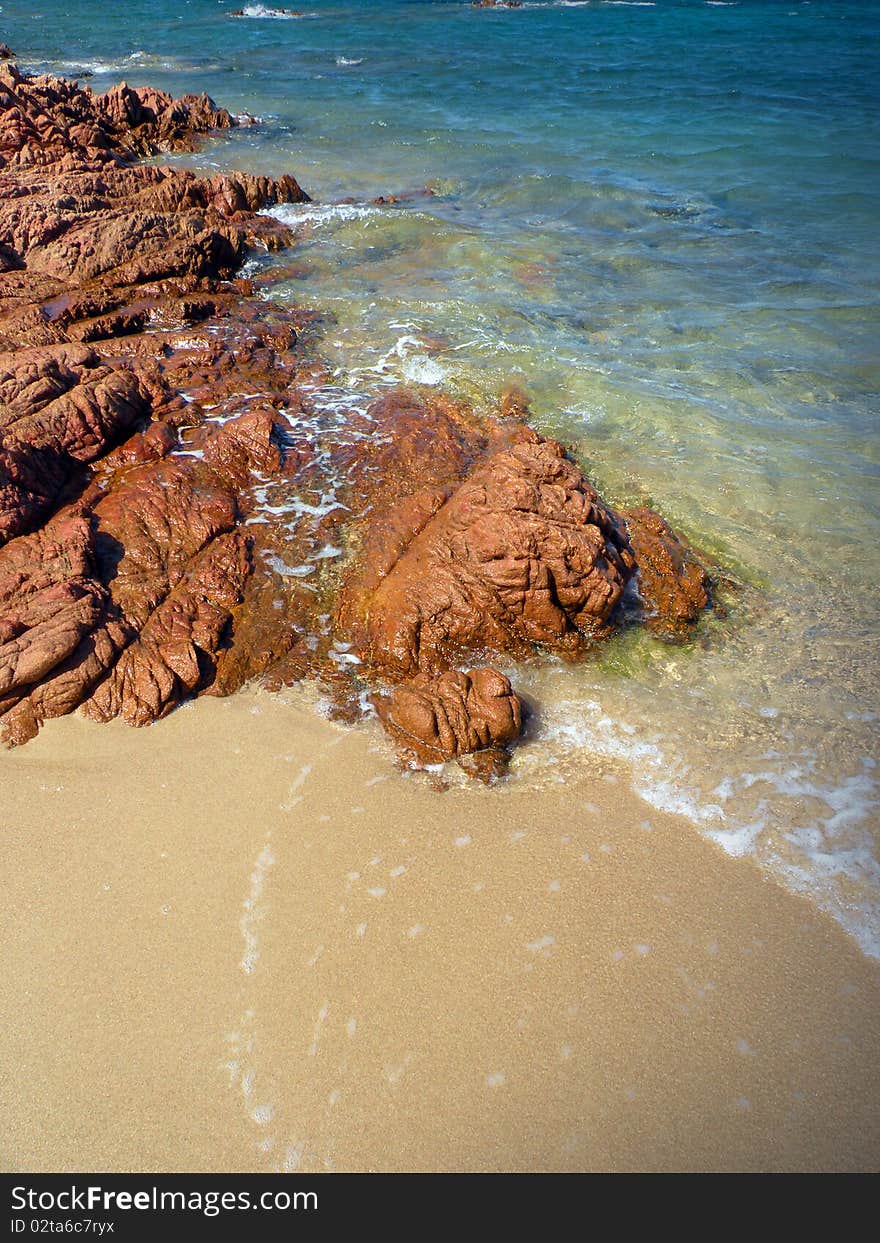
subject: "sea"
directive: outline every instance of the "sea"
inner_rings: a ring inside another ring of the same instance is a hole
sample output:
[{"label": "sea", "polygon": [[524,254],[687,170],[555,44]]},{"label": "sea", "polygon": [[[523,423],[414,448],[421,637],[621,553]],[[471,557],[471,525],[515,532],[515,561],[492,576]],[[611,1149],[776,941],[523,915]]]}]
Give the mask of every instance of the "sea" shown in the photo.
[{"label": "sea", "polygon": [[576,667],[549,661],[512,671],[533,712],[511,779],[534,783],[537,823],[542,789],[587,764],[599,775],[615,764],[652,807],[681,814],[730,854],[746,857],[832,914],[869,955],[880,956],[880,825],[878,821],[878,413],[880,409],[880,4],[845,0],[530,0],[515,8],[478,9],[459,0],[293,0],[289,9],[234,0],[148,0],[110,5],[103,0],[2,0],[0,33],[27,70],[82,77],[97,92],[122,79],[181,93],[206,90],[218,103],[262,122],[221,136],[182,162],[206,171],[231,168],[295,175],[314,202],[275,210],[299,235],[295,253],[254,258],[254,268],[279,267],[271,296],[322,311],[318,349],[334,371],[336,418],[400,383],[451,392],[487,412],[511,381],[528,391],[535,426],[567,443],[609,502],[652,504],[739,583],[725,619],[707,618],[687,644],[672,647],[632,629]]}]

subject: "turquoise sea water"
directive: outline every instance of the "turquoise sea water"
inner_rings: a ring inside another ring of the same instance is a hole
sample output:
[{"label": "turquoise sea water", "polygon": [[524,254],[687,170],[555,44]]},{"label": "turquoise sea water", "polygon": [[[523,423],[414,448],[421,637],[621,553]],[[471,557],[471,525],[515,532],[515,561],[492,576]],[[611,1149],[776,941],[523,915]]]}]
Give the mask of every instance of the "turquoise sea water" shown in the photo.
[{"label": "turquoise sea water", "polygon": [[[538,426],[572,444],[610,501],[647,500],[734,570],[748,586],[727,625],[708,625],[691,647],[669,649],[643,636],[627,636],[585,667],[518,670],[517,683],[542,706],[515,770],[537,787],[598,756],[624,759],[636,788],[654,805],[679,810],[733,853],[747,854],[832,912],[869,952],[880,953],[877,754],[878,411],[880,407],[878,192],[880,180],[880,5],[820,0],[526,2],[520,10],[477,11],[454,0],[302,0],[302,16],[285,18],[239,0],[148,0],[112,7],[94,0],[3,2],[0,33],[30,69],[90,77],[95,90],[120,80],[209,93],[232,110],[259,114],[264,124],[215,141],[189,163],[296,174],[316,203],[280,212],[300,230],[299,274],[274,292],[326,311],[322,345],[353,405],[399,380],[441,386],[487,408],[511,378],[529,390]],[[375,206],[371,198],[425,190],[395,206]]]}]

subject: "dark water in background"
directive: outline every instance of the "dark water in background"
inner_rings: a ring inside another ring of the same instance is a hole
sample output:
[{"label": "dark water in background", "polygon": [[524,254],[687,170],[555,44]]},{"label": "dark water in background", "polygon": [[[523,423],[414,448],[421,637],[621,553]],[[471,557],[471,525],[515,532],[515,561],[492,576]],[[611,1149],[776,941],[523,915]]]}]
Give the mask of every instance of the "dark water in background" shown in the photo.
[{"label": "dark water in background", "polygon": [[[708,644],[673,650],[635,633],[608,647],[596,664],[518,671],[517,682],[543,704],[534,739],[518,753],[515,770],[537,786],[598,755],[626,759],[636,788],[656,806],[681,811],[733,853],[747,853],[835,914],[869,952],[880,953],[877,799],[878,277],[880,6],[819,0],[527,3],[519,11],[475,12],[468,4],[386,0],[303,0],[303,18],[229,17],[242,0],[147,0],[124,4],[3,1],[0,32],[26,67],[68,74],[91,72],[95,90],[118,80],[209,92],[225,106],[262,115],[263,126],[219,140],[194,160],[197,165],[294,172],[316,203],[280,214],[301,225],[303,278],[281,287],[280,295],[320,306],[336,317],[322,345],[352,406],[399,380],[442,386],[486,407],[510,378],[528,388],[539,427],[571,442],[610,501],[649,501],[752,585],[732,624],[707,629]],[[435,193],[394,208],[371,207],[369,198],[427,187]]]}]

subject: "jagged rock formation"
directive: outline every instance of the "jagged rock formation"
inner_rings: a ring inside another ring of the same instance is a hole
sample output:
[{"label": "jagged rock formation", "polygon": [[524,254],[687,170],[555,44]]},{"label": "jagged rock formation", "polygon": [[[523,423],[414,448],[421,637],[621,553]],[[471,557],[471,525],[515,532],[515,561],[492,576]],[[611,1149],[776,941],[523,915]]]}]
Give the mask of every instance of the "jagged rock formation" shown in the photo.
[{"label": "jagged rock formation", "polygon": [[235,275],[249,248],[290,245],[290,230],[258,211],[267,204],[307,200],[294,179],[231,174],[202,179],[187,171],[134,162],[147,153],[189,147],[204,133],[239,123],[205,96],[173,100],[162,92],[119,86],[103,95],[58,79],[32,78],[4,63],[0,67],[0,731],[8,742],[26,741],[45,719],[80,708],[95,719],[147,724],[195,693],[227,694],[257,676],[274,687],[310,674],[325,681],[340,713],[351,712],[366,690],[406,762],[423,765],[462,757],[475,775],[493,776],[521,730],[521,705],[508,679],[490,666],[499,652],[519,658],[547,649],[574,658],[614,629],[627,586],[638,575],[646,623],[667,637],[681,637],[710,602],[710,579],[698,556],[648,509],[618,515],[604,503],[561,447],[527,427],[524,401],[510,394],[494,419],[482,420],[447,398],[395,393],[340,421],[322,396],[328,377],[294,345],[310,314],[273,307]]}]

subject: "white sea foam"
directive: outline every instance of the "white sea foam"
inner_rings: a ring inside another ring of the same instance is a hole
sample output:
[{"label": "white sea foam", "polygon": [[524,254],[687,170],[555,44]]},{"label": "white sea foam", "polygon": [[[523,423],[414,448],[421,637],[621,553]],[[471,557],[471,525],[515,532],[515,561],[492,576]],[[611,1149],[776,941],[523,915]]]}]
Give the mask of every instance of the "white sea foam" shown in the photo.
[{"label": "white sea foam", "polygon": [[47,65],[56,70],[78,74],[91,74],[102,76],[123,72],[127,62],[123,61],[118,62],[96,61],[55,61],[53,62],[40,62],[40,66]]},{"label": "white sea foam", "polygon": [[312,564],[289,565],[275,554],[265,552],[264,557],[267,564],[271,568],[284,577],[303,578],[314,573],[316,567]]},{"label": "white sea foam", "polygon": [[232,12],[230,16],[247,19],[266,20],[296,20],[318,16],[312,12],[306,13],[280,8],[274,8],[261,4],[245,5],[240,12]]},{"label": "white sea foam", "polygon": [[[542,724],[542,736],[553,745],[624,762],[630,768],[635,792],[657,810],[684,816],[733,857],[751,856],[791,888],[807,895],[848,931],[867,955],[880,958],[880,905],[870,895],[880,890],[880,869],[870,828],[880,802],[880,791],[870,757],[865,757],[859,771],[828,780],[818,776],[819,761],[806,755],[786,765],[730,773],[709,792],[700,789],[690,769],[660,738],[606,713],[597,700],[563,701],[548,711]],[[810,807],[809,823],[796,823]],[[782,758],[771,752],[766,759]]]},{"label": "white sea foam", "polygon": [[240,928],[245,945],[244,953],[240,963],[242,971],[249,976],[255,972],[260,957],[258,929],[265,913],[262,903],[263,894],[267,877],[275,863],[275,856],[268,836],[255,862],[250,879],[249,892],[243,903],[243,912],[240,922]]},{"label": "white sea foam", "polygon": [[444,367],[435,360],[424,355],[420,355],[406,359],[401,369],[404,377],[410,382],[433,386],[439,385],[446,377],[447,373]]},{"label": "white sea foam", "polygon": [[634,726],[606,715],[597,701],[589,700],[581,703],[562,703],[545,720],[545,736],[562,741],[574,749],[587,751],[608,758],[621,760],[633,766],[635,790],[660,811],[683,815],[700,825],[708,825],[724,817],[723,809],[716,803],[702,803],[696,790],[688,786],[686,770],[669,759],[656,740],[640,739]]},{"label": "white sea foam", "polygon": [[380,214],[380,209],[369,205],[347,204],[311,204],[281,204],[269,208],[266,213],[291,227],[308,224],[317,227],[368,219]]},{"label": "white sea foam", "polygon": [[377,362],[364,370],[386,379],[391,379],[395,382],[402,378],[410,382],[432,386],[440,385],[447,377],[447,370],[436,360],[424,353],[424,342],[421,338],[404,332]]},{"label": "white sea foam", "polygon": [[96,59],[92,60],[60,58],[43,60],[34,63],[36,68],[71,76],[84,75],[107,76],[131,74],[133,70],[156,71],[172,73],[214,72],[219,66],[203,62],[197,63],[172,56],[151,53],[139,48],[125,56],[110,60]]}]

